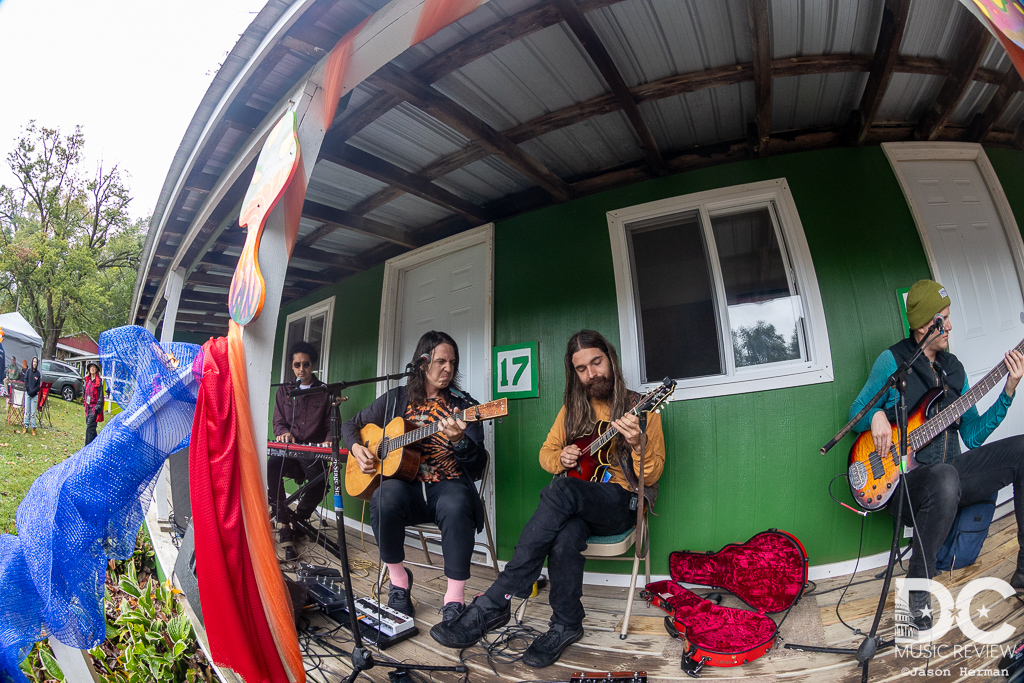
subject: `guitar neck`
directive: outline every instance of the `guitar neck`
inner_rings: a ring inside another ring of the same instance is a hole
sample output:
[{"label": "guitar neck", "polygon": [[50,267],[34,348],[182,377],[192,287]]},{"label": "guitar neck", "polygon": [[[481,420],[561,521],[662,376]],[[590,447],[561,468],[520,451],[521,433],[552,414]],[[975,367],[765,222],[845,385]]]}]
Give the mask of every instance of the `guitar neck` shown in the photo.
[{"label": "guitar neck", "polygon": [[[403,448],[423,439],[429,438],[441,430],[440,422],[431,422],[419,428],[405,433],[401,436],[388,440],[388,447],[389,451],[399,448]],[[465,422],[472,421],[467,419],[466,409],[450,416]]]},{"label": "guitar neck", "polygon": [[[982,380],[944,409],[909,434],[908,440],[910,448],[917,450],[925,445],[963,415],[1004,378],[1009,373],[1004,359],[995,366]],[[1024,339],[1014,348],[1018,351],[1024,352]]]},{"label": "guitar neck", "polygon": [[[620,433],[614,426],[610,426],[603,434],[592,441],[585,450],[585,454],[592,454],[599,451],[616,436]],[[627,414],[640,415],[642,402],[627,412]]]}]

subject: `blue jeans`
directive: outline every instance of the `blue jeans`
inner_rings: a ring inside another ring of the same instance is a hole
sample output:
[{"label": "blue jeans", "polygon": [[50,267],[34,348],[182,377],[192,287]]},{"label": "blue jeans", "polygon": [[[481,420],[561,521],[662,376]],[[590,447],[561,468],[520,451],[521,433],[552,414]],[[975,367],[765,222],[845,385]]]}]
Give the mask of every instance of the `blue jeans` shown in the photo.
[{"label": "blue jeans", "polygon": [[27,430],[30,426],[34,430],[37,426],[37,418],[38,396],[30,397],[26,394],[25,397],[25,403],[23,419],[23,425]]},{"label": "blue jeans", "polygon": [[[930,578],[935,576],[935,558],[949,531],[959,508],[985,500],[1005,486],[1012,483],[1018,540],[1021,548],[1018,554],[1017,570],[1024,570],[1024,457],[1024,434],[984,444],[962,454],[950,462],[916,467],[904,476],[917,524],[916,534],[921,539],[913,541],[913,554],[910,561],[907,576],[911,578]],[[890,513],[895,515],[899,501],[900,491],[889,504]],[[904,509],[903,522],[909,527],[911,520],[909,513]]]},{"label": "blue jeans", "polygon": [[522,532],[512,558],[485,594],[496,604],[503,604],[506,595],[527,597],[547,558],[550,581],[549,600],[552,611],[552,623],[570,627],[580,626],[585,615],[581,600],[585,559],[582,554],[590,535],[608,536],[619,534],[633,527],[637,518],[636,511],[629,508],[633,494],[617,484],[592,482],[568,477],[557,477],[540,492],[540,501],[537,509]]}]

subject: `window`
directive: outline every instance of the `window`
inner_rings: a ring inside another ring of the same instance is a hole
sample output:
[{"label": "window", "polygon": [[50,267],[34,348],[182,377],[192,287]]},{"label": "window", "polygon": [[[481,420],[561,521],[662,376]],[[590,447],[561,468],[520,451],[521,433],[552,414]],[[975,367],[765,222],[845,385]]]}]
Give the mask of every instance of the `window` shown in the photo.
[{"label": "window", "polygon": [[624,375],[631,386],[649,388],[667,376],[678,381],[677,399],[740,393],[829,381],[833,380],[828,336],[813,266],[793,199],[784,178],[770,181],[699,193],[607,213],[613,248]]},{"label": "window", "polygon": [[319,359],[313,366],[313,373],[323,381],[327,381],[331,325],[333,317],[334,296],[287,316],[282,354],[281,382],[294,380],[294,374],[290,366],[291,359],[288,355],[288,351],[294,343],[301,341],[309,342],[319,350]]}]

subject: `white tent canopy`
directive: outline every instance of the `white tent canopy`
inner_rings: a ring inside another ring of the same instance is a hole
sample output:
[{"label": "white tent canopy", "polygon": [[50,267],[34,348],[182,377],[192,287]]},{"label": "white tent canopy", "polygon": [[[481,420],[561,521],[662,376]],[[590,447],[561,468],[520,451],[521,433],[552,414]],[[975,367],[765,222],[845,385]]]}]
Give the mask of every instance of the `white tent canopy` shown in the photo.
[{"label": "white tent canopy", "polygon": [[33,356],[41,358],[43,340],[35,331],[26,319],[18,312],[0,314],[0,326],[4,331],[3,345],[6,355],[6,362],[9,363],[12,357],[16,357],[20,367],[22,360],[30,360]]}]

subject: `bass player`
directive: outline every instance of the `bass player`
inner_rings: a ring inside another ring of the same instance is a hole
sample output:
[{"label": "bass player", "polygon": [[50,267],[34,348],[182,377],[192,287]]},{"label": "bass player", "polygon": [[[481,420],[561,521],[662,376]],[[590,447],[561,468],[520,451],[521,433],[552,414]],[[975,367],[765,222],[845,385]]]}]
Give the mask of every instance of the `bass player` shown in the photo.
[{"label": "bass player", "polygon": [[524,663],[536,669],[552,665],[568,645],[582,639],[584,611],[581,601],[585,559],[582,554],[588,535],[618,535],[636,524],[640,460],[637,455],[644,448],[645,497],[652,505],[657,493],[656,483],[664,468],[665,450],[660,415],[649,412],[644,430],[638,417],[627,412],[640,397],[626,388],[615,348],[597,332],[583,329],[569,340],[565,356],[565,401],[541,449],[540,465],[555,476],[575,469],[582,452],[572,441],[592,433],[600,420],[607,421],[620,433],[610,443],[614,456],[605,481],[589,481],[578,478],[557,476],[540,493],[540,504],[522,532],[512,558],[489,589],[453,621],[438,623],[430,633],[439,644],[454,648],[469,647],[489,631],[509,622],[511,596],[526,597],[539,576],[544,560],[548,560],[552,617],[549,630],[534,640],[524,655]]},{"label": "bass player", "polygon": [[379,547],[381,561],[387,565],[391,584],[388,606],[410,616],[415,615],[411,596],[412,574],[404,565],[405,527],[432,521],[439,526],[447,587],[442,608],[443,621],[451,621],[464,609],[464,589],[469,576],[475,533],[483,529],[484,509],[474,482],[480,479],[488,459],[482,425],[478,422],[467,423],[450,416],[476,403],[459,387],[459,355],[457,343],[445,332],[429,331],[421,337],[414,352],[411,375],[407,384],[387,392],[342,425],[342,437],[363,473],[374,473],[380,461],[360,440],[360,429],[369,424],[384,426],[399,416],[419,427],[432,422],[441,422],[441,431],[420,443],[421,457],[419,471],[411,483],[395,478],[385,479],[373,493],[371,500],[371,525]]},{"label": "bass player", "polygon": [[[919,465],[903,475],[917,528],[907,578],[934,578],[936,556],[960,507],[983,501],[1008,484],[1014,484],[1014,501],[1020,548],[1015,573],[1009,582],[1019,593],[1024,589],[1024,435],[983,443],[1004,418],[1024,371],[1024,355],[1013,349],[1004,355],[1008,376],[998,399],[982,416],[974,406],[915,453]],[[888,378],[925,337],[934,337],[911,367],[907,377],[906,404],[910,412],[930,389],[944,388],[935,410],[943,409],[969,390],[965,369],[957,357],[948,351],[952,323],[950,317],[951,300],[945,288],[932,280],[920,280],[910,288],[906,305],[911,336],[891,346],[877,357],[867,381],[849,410],[851,420],[883,386]],[[853,428],[859,432],[871,431],[877,453],[888,453],[893,442],[891,423],[895,423],[896,391],[891,388],[874,412],[864,416]],[[931,628],[930,592],[912,590],[909,596],[914,623],[921,631]],[[889,508],[895,516],[898,500],[894,498]],[[971,450],[961,454],[960,438]],[[903,520],[910,519],[905,509]]]}]

